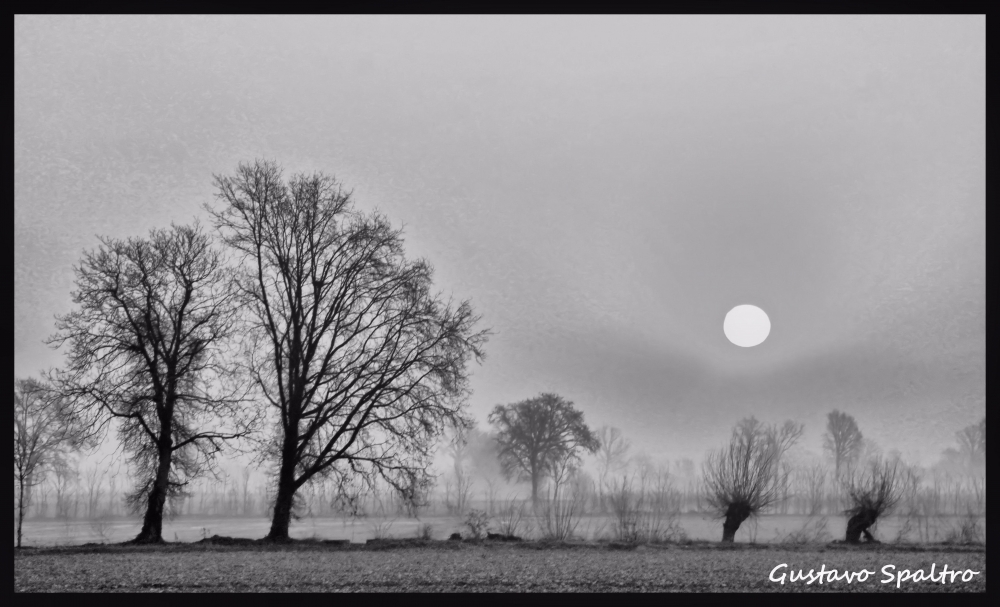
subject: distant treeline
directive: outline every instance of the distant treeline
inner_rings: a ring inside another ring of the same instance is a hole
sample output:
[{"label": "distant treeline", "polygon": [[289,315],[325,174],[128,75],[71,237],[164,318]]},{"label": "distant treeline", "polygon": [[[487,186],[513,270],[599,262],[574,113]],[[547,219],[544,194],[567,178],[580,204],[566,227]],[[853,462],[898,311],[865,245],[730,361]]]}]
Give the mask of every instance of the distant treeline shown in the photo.
[{"label": "distant treeline", "polygon": [[[404,517],[416,515],[462,515],[475,508],[495,517],[515,489],[498,476],[476,475],[474,468],[462,482],[456,484],[453,473],[439,475],[438,483],[415,510],[387,486],[345,498],[331,482],[312,483],[303,488],[299,517]],[[125,497],[131,489],[118,476],[103,472],[99,466],[84,467],[62,467],[46,481],[32,488],[26,519],[82,520],[130,515]],[[908,467],[907,488],[896,510],[900,514],[927,516],[958,516],[985,511],[985,475],[940,464],[928,468]],[[173,498],[168,505],[168,516],[269,516],[273,497],[268,479],[252,480],[249,474],[214,480],[202,480],[187,487],[183,495]],[[845,508],[843,493],[834,482],[831,467],[819,461],[809,464],[789,464],[789,473],[780,487],[781,498],[762,513],[796,515],[840,515]],[[702,485],[691,459],[655,466],[638,458],[616,476],[642,475],[666,481],[665,501],[670,510],[680,513],[705,512]],[[581,515],[612,515],[609,483],[602,484],[591,475],[581,470],[574,481],[582,501]],[[461,488],[465,492],[464,501],[458,494]]]}]

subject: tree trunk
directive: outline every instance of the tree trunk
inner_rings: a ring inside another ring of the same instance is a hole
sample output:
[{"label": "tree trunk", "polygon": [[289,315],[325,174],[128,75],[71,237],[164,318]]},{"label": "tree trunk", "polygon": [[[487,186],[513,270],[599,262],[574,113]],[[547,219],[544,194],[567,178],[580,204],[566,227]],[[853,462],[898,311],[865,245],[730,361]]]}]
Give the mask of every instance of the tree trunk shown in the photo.
[{"label": "tree trunk", "polygon": [[289,540],[289,529],[291,518],[293,502],[295,490],[290,482],[285,482],[283,478],[279,483],[274,505],[274,509],[271,528],[266,539],[273,541],[285,541]]},{"label": "tree trunk", "polygon": [[735,503],[729,505],[727,510],[723,528],[724,532],[722,542],[733,543],[735,535],[742,522],[748,518],[750,514],[750,508],[744,504],[739,504]]},{"label": "tree trunk", "polygon": [[266,538],[271,541],[286,541],[290,539],[289,532],[295,493],[297,488],[295,482],[295,459],[297,436],[291,436],[287,434],[283,444],[281,466],[279,472],[277,492],[275,498],[271,529]]},{"label": "tree trunk", "polygon": [[538,505],[538,492],[539,476],[537,472],[533,470],[531,475],[532,491],[532,499],[533,509],[537,511]]},{"label": "tree trunk", "polygon": [[170,444],[161,446],[159,452],[159,462],[155,479],[149,493],[146,512],[144,516],[143,526],[133,542],[138,543],[162,543],[162,525],[164,509],[169,487],[169,476],[171,464],[172,452]]},{"label": "tree trunk", "polygon": [[22,529],[25,509],[24,496],[24,479],[19,477],[18,513],[17,540],[17,547],[22,548]]},{"label": "tree trunk", "polygon": [[855,544],[860,543],[860,539],[863,534],[867,542],[874,542],[875,539],[868,529],[877,521],[877,514],[869,510],[864,510],[854,514],[849,520],[847,526],[845,542]]}]

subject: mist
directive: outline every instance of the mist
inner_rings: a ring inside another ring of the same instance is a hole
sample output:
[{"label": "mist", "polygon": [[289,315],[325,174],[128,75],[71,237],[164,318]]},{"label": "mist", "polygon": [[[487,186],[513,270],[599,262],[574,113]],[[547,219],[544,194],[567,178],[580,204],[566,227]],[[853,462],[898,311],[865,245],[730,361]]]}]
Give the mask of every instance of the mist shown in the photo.
[{"label": "mist", "polygon": [[[822,443],[831,410],[847,411],[877,448],[923,470],[927,491],[953,491],[930,480],[958,466],[956,434],[985,418],[985,16],[278,16],[16,16],[15,25],[15,377],[33,376],[62,365],[64,353],[43,343],[55,331],[54,317],[73,308],[74,265],[104,237],[126,238],[175,223],[210,222],[203,205],[216,199],[213,177],[257,158],[276,160],[287,173],[326,171],[351,189],[359,207],[380,211],[404,231],[406,254],[432,263],[435,287],[456,300],[469,298],[492,333],[483,363],[473,367],[468,412],[485,433],[492,408],[553,391],[572,402],[592,428],[615,426],[632,442],[631,454],[672,473],[681,511],[698,512],[698,475],[708,452],[725,444],[740,419],[804,424],[797,451],[802,461],[829,462]],[[32,517],[94,519],[127,515],[116,496],[131,481],[113,433],[94,452],[79,452],[72,477],[73,515],[55,494],[62,479],[51,477]],[[182,515],[267,517],[269,469],[249,456],[230,455],[221,462],[222,478],[206,477],[178,511]],[[737,348],[722,333],[725,313],[739,304],[756,304],[770,316],[771,333],[759,347]],[[482,461],[472,468],[472,505],[487,509],[526,487]],[[441,451],[430,511],[454,515],[455,487],[446,488],[452,463]],[[306,512],[338,518],[330,488],[318,485]],[[582,467],[595,481],[598,465],[586,457]],[[372,517],[379,506],[370,495],[365,507]],[[965,514],[958,500],[946,513]]]}]

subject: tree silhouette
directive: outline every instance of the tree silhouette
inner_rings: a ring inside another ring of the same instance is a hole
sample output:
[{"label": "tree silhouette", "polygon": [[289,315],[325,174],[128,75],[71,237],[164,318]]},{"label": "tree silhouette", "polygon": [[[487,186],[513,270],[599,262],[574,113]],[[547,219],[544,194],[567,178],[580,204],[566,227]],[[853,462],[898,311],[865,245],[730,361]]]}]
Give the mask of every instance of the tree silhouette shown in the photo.
[{"label": "tree silhouette", "polygon": [[246,351],[245,364],[272,415],[274,432],[266,456],[277,464],[277,484],[269,540],[286,541],[296,493],[310,479],[330,476],[340,485],[363,481],[369,488],[380,477],[406,498],[415,499],[431,480],[427,471],[435,438],[448,426],[468,426],[463,410],[468,392],[467,361],[482,359],[488,332],[472,329],[479,320],[466,300],[455,306],[432,293],[432,269],[426,261],[405,259],[401,231],[393,229],[384,216],[356,211],[351,197],[334,178],[322,174],[294,176],[285,183],[280,167],[268,160],[239,165],[234,175],[215,177],[221,209],[208,208],[226,243],[238,254],[240,265],[235,276],[248,321],[247,335],[255,343]]},{"label": "tree silhouette", "polygon": [[978,423],[967,426],[960,431],[956,433],[959,446],[959,452],[965,465],[971,470],[981,467],[985,465],[985,452],[986,432],[985,415]]},{"label": "tree silhouette", "polygon": [[553,393],[544,393],[536,397],[508,405],[497,405],[489,416],[489,422],[495,426],[499,460],[507,479],[515,477],[531,482],[533,505],[537,507],[539,484],[543,478],[565,470],[566,466],[579,460],[579,451],[595,452],[599,446],[598,439],[585,424],[582,412],[574,408],[573,403]]},{"label": "tree silhouette", "polygon": [[606,508],[605,492],[609,476],[623,469],[627,464],[627,459],[631,444],[622,434],[621,430],[615,427],[610,427],[605,425],[598,429],[597,435],[600,445],[597,453],[599,478],[598,483],[599,498],[602,511]]},{"label": "tree silhouette", "polygon": [[898,459],[885,460],[878,456],[867,461],[865,465],[852,469],[844,480],[845,490],[852,506],[846,511],[849,516],[845,538],[848,543],[858,543],[863,533],[867,541],[876,541],[869,530],[879,517],[891,510],[899,500],[902,495],[904,472]]},{"label": "tree silhouette", "polygon": [[846,465],[849,465],[856,461],[864,446],[863,441],[863,436],[854,418],[847,414],[834,410],[828,414],[827,428],[823,438],[824,449],[830,454],[834,461],[835,478],[839,480]]},{"label": "tree silhouette", "polygon": [[234,330],[235,314],[222,257],[197,225],[151,231],[149,238],[105,239],[95,252],[87,252],[76,270],[76,290],[72,298],[79,309],[57,319],[58,333],[48,340],[55,348],[68,343],[68,366],[52,375],[55,386],[69,402],[93,435],[101,434],[115,420],[120,439],[137,475],[137,488],[128,498],[134,509],[146,511],[136,542],[162,542],[162,521],[167,498],[178,493],[188,480],[210,468],[224,443],[249,434],[253,420],[243,402],[244,393],[223,356]]},{"label": "tree silhouette", "polygon": [[780,499],[787,472],[780,464],[784,453],[795,444],[802,432],[802,426],[789,421],[782,426],[767,426],[752,417],[740,421],[734,428],[729,444],[721,450],[711,452],[703,465],[706,501],[724,520],[722,542],[732,542],[742,522]]},{"label": "tree silhouette", "polygon": [[21,548],[23,521],[26,509],[30,503],[30,489],[43,481],[48,473],[59,468],[66,450],[83,443],[85,433],[64,400],[47,385],[35,379],[14,379],[14,477],[17,487],[15,496],[17,512],[16,546]]}]

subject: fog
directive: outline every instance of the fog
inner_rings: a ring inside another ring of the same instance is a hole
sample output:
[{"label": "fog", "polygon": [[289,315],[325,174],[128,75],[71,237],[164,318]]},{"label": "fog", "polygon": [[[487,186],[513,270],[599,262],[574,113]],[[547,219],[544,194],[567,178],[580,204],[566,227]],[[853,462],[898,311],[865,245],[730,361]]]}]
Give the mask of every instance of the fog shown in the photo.
[{"label": "fog", "polygon": [[[801,451],[819,458],[827,414],[835,408],[850,413],[877,447],[928,468],[939,462],[959,431],[985,416],[985,16],[666,16],[656,17],[320,16],[16,16],[15,29],[15,376],[37,375],[63,361],[43,340],[54,332],[53,316],[72,310],[73,265],[104,236],[139,236],[154,228],[206,218],[201,205],[213,200],[212,174],[229,174],[241,160],[274,159],[289,172],[325,170],[351,188],[360,207],[380,210],[405,230],[407,254],[433,263],[436,288],[472,303],[493,332],[483,364],[474,368],[469,411],[485,431],[491,407],[554,391],[575,403],[591,426],[614,425],[656,462],[701,461],[707,450],[725,442],[736,422],[751,415],[769,423],[792,419],[805,425]],[[746,302],[765,309],[773,325],[767,341],[751,349],[731,345],[721,330],[726,311]],[[120,462],[112,438],[89,461]],[[225,463],[237,471],[245,459]]]}]

